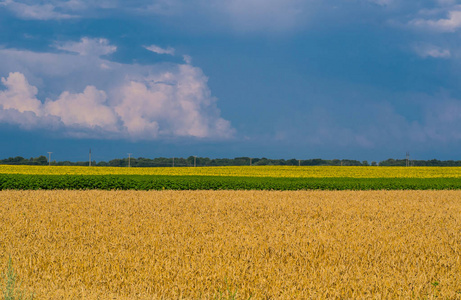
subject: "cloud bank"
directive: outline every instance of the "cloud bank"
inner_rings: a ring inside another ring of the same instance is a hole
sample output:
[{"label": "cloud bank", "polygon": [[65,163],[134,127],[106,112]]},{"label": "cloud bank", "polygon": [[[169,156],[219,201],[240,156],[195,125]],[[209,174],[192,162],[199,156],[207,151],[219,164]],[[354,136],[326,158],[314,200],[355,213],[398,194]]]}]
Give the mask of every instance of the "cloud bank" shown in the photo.
[{"label": "cloud bank", "polygon": [[[19,18],[27,20],[60,20],[80,18],[97,18],[102,15],[125,16],[148,19],[153,17],[157,19],[167,18],[178,21],[187,28],[194,27],[213,30],[231,30],[242,33],[253,32],[266,32],[279,33],[304,28],[309,24],[316,23],[332,25],[336,24],[340,25],[343,20],[356,21],[357,11],[366,14],[372,14],[383,20],[387,19],[417,27],[429,28],[441,31],[453,31],[461,27],[461,20],[460,7],[452,0],[411,1],[389,0],[353,0],[349,1],[331,0],[318,1],[312,0],[237,0],[217,1],[195,0],[186,1],[174,0],[140,0],[136,1],[106,0],[51,0],[47,2],[30,0],[0,0],[0,8],[4,7]],[[433,18],[440,11],[447,13],[444,17]]]},{"label": "cloud bank", "polygon": [[[117,50],[107,40],[83,38],[80,42],[69,42],[56,47],[73,53],[39,53],[9,49],[0,50],[0,74],[8,72],[1,80],[3,87],[0,91],[0,122],[18,125],[25,130],[40,129],[61,130],[64,134],[76,137],[99,138],[150,139],[184,137],[221,139],[231,138],[234,133],[229,121],[223,119],[207,85],[207,78],[200,69],[188,64],[162,64],[147,66],[132,65],[115,63],[99,57]],[[46,97],[43,101],[38,98],[41,91],[28,81],[28,76],[44,88],[53,90],[47,82],[57,81],[54,91],[48,94],[58,94],[54,97]],[[69,89],[59,91],[59,87],[65,86]],[[49,68],[49,63],[53,63],[53,68]],[[80,86],[74,85],[75,81],[79,82]]]},{"label": "cloud bank", "polygon": [[192,0],[187,2],[175,0],[133,1],[128,2],[119,0],[112,1],[96,0],[92,1],[86,0],[50,0],[45,4],[31,0],[0,0],[0,5],[6,8],[19,18],[27,20],[58,20],[76,18],[85,18],[89,16],[94,16],[94,12],[108,9],[112,12],[121,11],[125,14],[135,16],[140,15],[176,17],[183,19],[192,17],[195,21],[218,23],[239,31],[283,31],[292,29],[302,22],[311,13],[313,0],[234,0],[213,2],[201,0]]}]

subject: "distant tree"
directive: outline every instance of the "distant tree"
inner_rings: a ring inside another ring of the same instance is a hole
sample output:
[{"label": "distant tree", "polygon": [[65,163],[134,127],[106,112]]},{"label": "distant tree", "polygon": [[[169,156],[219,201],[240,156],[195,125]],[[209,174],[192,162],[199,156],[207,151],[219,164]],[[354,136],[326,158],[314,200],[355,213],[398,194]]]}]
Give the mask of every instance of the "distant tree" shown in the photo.
[{"label": "distant tree", "polygon": [[[406,159],[394,159],[390,158],[379,163],[372,161],[370,165],[367,161],[362,161],[346,159],[341,160],[337,159],[327,160],[317,158],[301,160],[301,165],[306,166],[337,166],[341,165],[346,166],[406,166]],[[207,157],[196,157],[196,166],[245,166],[250,164],[250,157],[237,157],[232,159],[226,158],[219,158],[211,159]],[[136,158],[131,157],[130,162],[131,167],[168,167],[172,166],[172,158],[159,157],[151,159],[142,157]],[[34,158],[27,159],[19,156],[0,159],[0,164],[25,165],[48,165],[48,160],[46,156],[41,156]],[[410,166],[461,166],[461,161],[456,161],[452,160],[442,161],[434,158],[430,160],[411,160]],[[288,160],[282,159],[278,159],[258,158],[251,158],[253,165],[289,165],[291,166],[300,164],[298,160],[293,158]],[[102,161],[99,162],[93,161],[91,166],[101,166],[124,167],[128,167],[128,157],[121,159],[114,159],[108,162]],[[187,158],[176,157],[174,161],[176,167],[194,166],[194,155]],[[50,165],[71,166],[88,166],[88,161],[73,162],[69,161],[52,161]]]},{"label": "distant tree", "polygon": [[338,159],[335,159],[331,160],[331,165],[335,166],[339,166],[341,165],[341,161]]},{"label": "distant tree", "polygon": [[250,158],[248,157],[237,157],[233,159],[233,165],[238,166],[245,166],[250,164]]},{"label": "distant tree", "polygon": [[[141,157],[136,160],[136,161],[133,159],[133,166],[142,167],[152,167],[157,166],[154,162],[154,160]],[[130,163],[131,165],[131,161],[130,159]]]},{"label": "distant tree", "polygon": [[33,157],[32,164],[37,165],[46,165],[48,164],[48,160],[47,157],[43,156],[38,156],[40,157],[34,158]]},{"label": "distant tree", "polygon": [[258,163],[260,160],[260,158],[253,158],[252,161],[253,166],[254,165]]},{"label": "distant tree", "polygon": [[114,159],[110,161],[109,162],[109,166],[114,167],[119,167],[126,166],[124,162],[124,160],[120,159]]},{"label": "distant tree", "polygon": [[390,159],[380,162],[380,166],[405,166],[406,164],[406,160],[404,159],[396,159],[398,160],[393,159]]},{"label": "distant tree", "polygon": [[328,165],[328,161],[318,158],[314,159],[303,160],[301,164],[305,166],[313,166]]},{"label": "distant tree", "polygon": [[300,163],[299,162],[298,160],[293,158],[294,159],[290,159],[286,161],[286,165],[296,166]]},{"label": "distant tree", "polygon": [[266,157],[265,159],[264,157],[254,162],[254,165],[261,165],[259,166],[265,165],[269,165],[270,163],[270,162]]}]

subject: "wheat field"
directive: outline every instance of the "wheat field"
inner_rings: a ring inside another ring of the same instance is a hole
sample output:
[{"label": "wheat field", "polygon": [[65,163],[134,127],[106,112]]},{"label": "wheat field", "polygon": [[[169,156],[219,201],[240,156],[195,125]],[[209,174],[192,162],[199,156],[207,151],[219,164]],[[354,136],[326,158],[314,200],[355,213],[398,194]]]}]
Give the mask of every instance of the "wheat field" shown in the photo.
[{"label": "wheat field", "polygon": [[461,299],[461,191],[301,191],[289,192],[267,191],[0,191],[0,267],[4,270],[10,257],[24,289],[35,293],[35,299],[248,299],[367,299]]}]

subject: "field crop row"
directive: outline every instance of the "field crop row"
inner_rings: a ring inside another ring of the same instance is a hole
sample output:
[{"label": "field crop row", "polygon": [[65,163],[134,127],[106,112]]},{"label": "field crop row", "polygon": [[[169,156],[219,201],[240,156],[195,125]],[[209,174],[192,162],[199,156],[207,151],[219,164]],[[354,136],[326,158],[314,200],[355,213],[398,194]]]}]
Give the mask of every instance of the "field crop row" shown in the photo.
[{"label": "field crop row", "polygon": [[342,167],[336,166],[248,166],[212,167],[178,167],[174,168],[170,167],[166,168],[162,167],[138,168],[107,167],[45,166],[28,166],[0,165],[0,174],[50,175],[157,175],[180,176],[209,176],[242,177],[264,177],[287,178],[461,178],[461,167],[369,167],[361,166],[357,167],[347,166]]},{"label": "field crop row", "polygon": [[352,299],[461,299],[461,191],[214,191],[0,191],[0,268],[4,270],[10,255],[24,290],[35,293],[37,299],[229,299],[236,293],[236,299]]},{"label": "field crop row", "polygon": [[89,189],[112,190],[235,190],[438,190],[461,189],[461,178],[294,178],[211,176],[178,176],[104,175],[42,175],[0,174],[0,190],[14,189],[19,190],[36,190],[41,189],[50,190],[63,189],[70,190]]}]

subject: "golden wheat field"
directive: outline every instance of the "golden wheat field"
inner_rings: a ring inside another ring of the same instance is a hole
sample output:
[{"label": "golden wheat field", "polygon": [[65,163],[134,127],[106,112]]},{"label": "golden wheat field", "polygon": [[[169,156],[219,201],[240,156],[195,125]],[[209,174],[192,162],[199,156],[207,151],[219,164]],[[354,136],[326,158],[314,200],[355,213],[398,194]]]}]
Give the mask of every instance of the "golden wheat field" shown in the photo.
[{"label": "golden wheat field", "polygon": [[314,178],[337,177],[360,178],[461,178],[461,167],[416,167],[406,168],[402,167],[344,166],[271,166],[236,166],[214,167],[165,167],[143,168],[103,167],[61,166],[35,166],[13,165],[0,165],[0,174],[22,174],[45,175],[181,175],[212,176],[266,177]]},{"label": "golden wheat field", "polygon": [[35,299],[233,299],[231,294],[236,293],[236,299],[363,299],[461,299],[461,191],[451,191],[230,191],[1,191],[0,196],[0,267],[4,270],[10,255],[23,288],[36,294]]}]

